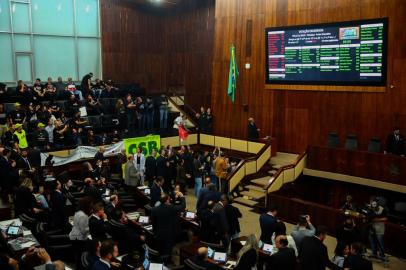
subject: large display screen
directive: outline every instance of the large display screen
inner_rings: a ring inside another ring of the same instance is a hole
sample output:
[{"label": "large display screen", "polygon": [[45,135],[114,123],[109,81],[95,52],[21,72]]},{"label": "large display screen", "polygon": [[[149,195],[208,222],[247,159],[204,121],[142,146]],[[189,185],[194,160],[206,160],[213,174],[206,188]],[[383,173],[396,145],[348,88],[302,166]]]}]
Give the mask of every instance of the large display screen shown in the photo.
[{"label": "large display screen", "polygon": [[386,54],[387,32],[387,18],[324,24],[269,28],[265,30],[266,48],[266,83],[289,84],[321,84],[344,85],[369,85],[381,86],[386,84]]}]

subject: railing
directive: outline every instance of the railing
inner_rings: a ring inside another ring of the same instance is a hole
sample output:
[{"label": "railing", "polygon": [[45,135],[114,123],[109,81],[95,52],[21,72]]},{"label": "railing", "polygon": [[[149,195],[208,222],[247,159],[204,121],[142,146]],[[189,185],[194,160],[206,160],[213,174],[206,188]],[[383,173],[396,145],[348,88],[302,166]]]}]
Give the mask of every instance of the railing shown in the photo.
[{"label": "railing", "polygon": [[185,124],[189,127],[197,127],[198,125],[196,122],[189,114],[185,112],[183,108],[180,107],[184,104],[180,105],[179,101],[181,101],[182,104],[183,102],[183,100],[176,96],[174,97],[167,96],[168,100],[171,104],[173,106],[180,112],[184,115],[186,116],[187,120],[189,123]]},{"label": "railing", "polygon": [[252,153],[254,156],[242,160],[237,164],[236,169],[227,176],[227,180],[229,184],[229,190],[231,191],[238,186],[238,185],[245,176],[258,172],[265,163],[270,159],[271,151],[271,146],[269,142],[263,143],[235,139],[224,137],[205,134],[200,134],[199,139],[199,144],[212,146],[216,147],[220,147],[224,149],[228,149],[236,151]]},{"label": "railing", "polygon": [[284,166],[278,169],[276,173],[270,178],[268,186],[266,189],[267,190],[265,202],[266,208],[268,205],[268,197],[270,193],[278,190],[285,184],[293,181],[297,179],[303,171],[306,165],[307,157],[307,152],[303,152],[297,159],[294,164]]}]

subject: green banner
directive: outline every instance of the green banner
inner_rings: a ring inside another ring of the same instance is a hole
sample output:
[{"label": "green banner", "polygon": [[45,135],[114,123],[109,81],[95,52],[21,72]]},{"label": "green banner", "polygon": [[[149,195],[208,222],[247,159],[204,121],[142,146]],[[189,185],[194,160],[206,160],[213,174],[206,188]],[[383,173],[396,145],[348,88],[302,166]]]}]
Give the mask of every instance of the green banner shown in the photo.
[{"label": "green banner", "polygon": [[124,145],[126,152],[127,155],[136,153],[137,148],[141,146],[143,154],[146,156],[150,155],[152,153],[153,149],[155,149],[159,151],[160,147],[160,136],[158,135],[149,135],[149,136],[124,139]]}]

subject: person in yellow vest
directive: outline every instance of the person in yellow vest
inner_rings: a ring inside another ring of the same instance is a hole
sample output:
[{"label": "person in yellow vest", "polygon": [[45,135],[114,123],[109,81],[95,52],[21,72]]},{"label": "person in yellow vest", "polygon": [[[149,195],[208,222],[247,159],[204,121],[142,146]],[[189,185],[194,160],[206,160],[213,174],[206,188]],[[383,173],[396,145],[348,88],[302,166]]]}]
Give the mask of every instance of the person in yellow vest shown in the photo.
[{"label": "person in yellow vest", "polygon": [[227,174],[227,164],[224,153],[220,151],[219,156],[216,158],[215,163],[215,174],[218,180],[219,186],[220,186],[220,190],[223,194],[227,194],[228,192],[228,184],[226,180]]},{"label": "person in yellow vest", "polygon": [[15,131],[13,134],[14,140],[17,147],[17,148],[21,150],[22,149],[28,148],[28,144],[26,136],[26,132],[23,129],[22,124],[19,123],[14,126]]}]

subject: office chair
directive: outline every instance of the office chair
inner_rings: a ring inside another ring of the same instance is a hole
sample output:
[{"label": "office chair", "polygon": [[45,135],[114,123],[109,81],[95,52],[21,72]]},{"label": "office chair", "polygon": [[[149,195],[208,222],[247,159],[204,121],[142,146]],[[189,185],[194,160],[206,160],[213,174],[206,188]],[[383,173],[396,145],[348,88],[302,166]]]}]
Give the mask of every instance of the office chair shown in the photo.
[{"label": "office chair", "polygon": [[339,138],[338,134],[334,132],[330,132],[328,135],[328,139],[327,146],[333,148],[338,148],[340,143],[339,142]]},{"label": "office chair", "polygon": [[185,270],[204,270],[207,268],[197,265],[190,260],[191,259],[186,259],[184,262],[185,266]]},{"label": "office chair", "polygon": [[381,140],[378,138],[376,137],[372,137],[368,145],[368,152],[375,153],[380,153],[381,151]]},{"label": "office chair", "polygon": [[358,149],[358,145],[357,136],[352,134],[348,134],[350,135],[347,135],[345,145],[345,149],[350,150],[356,150]]}]

